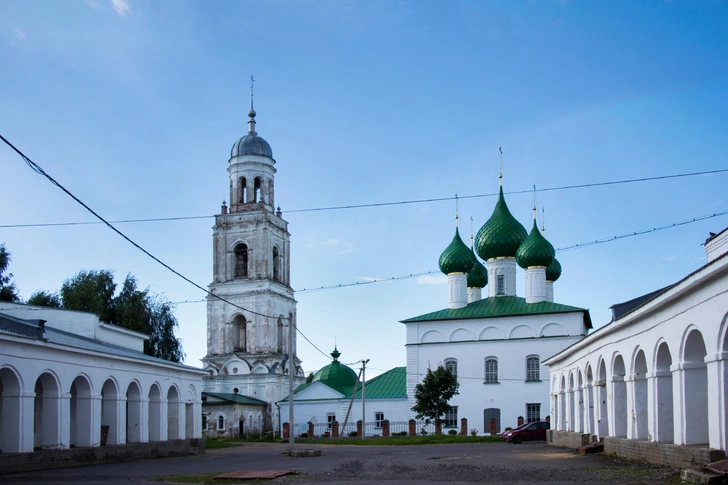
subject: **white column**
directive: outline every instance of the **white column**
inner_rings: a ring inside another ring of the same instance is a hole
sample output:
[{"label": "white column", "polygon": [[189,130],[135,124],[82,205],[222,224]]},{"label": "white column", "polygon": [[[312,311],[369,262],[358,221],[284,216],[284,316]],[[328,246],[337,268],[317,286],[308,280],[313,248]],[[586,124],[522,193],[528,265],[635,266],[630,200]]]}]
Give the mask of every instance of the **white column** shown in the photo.
[{"label": "white column", "polygon": [[449,299],[448,308],[455,309],[466,307],[468,302],[467,287],[467,275],[464,273],[451,273],[447,275],[448,285]]},{"label": "white column", "polygon": [[59,418],[59,438],[58,449],[70,449],[70,421],[71,409],[70,411],[71,396],[70,392],[65,394],[61,394],[59,400],[59,409],[60,413]]},{"label": "white column", "polygon": [[142,409],[141,410],[140,435],[140,442],[149,442],[149,432],[150,428],[149,424],[149,398],[142,396],[140,400]]},{"label": "white column", "polygon": [[708,412],[709,434],[709,444],[710,448],[726,450],[727,433],[726,414],[726,380],[728,377],[728,352],[721,352],[704,357],[707,366],[708,386]]},{"label": "white column", "polygon": [[634,376],[629,376],[625,376],[624,380],[626,384],[627,396],[627,415],[628,419],[627,426],[627,439],[637,439],[637,421],[636,402]]},{"label": "white column", "polygon": [[526,303],[537,303],[545,301],[548,299],[546,283],[546,267],[527,267],[525,276],[526,282]]},{"label": "white column", "polygon": [[467,302],[470,303],[481,300],[482,298],[481,288],[469,287],[467,289]]},{"label": "white column", "polygon": [[160,441],[168,441],[168,400],[165,398],[160,398],[160,425],[161,429],[160,434]]},{"label": "white column", "polygon": [[673,418],[674,444],[685,444],[686,439],[684,421],[685,404],[684,387],[684,373],[679,364],[674,364],[669,367],[672,373],[673,393]]},{"label": "white column", "polygon": [[553,282],[551,281],[546,281],[546,301],[550,302],[554,302],[554,293]]},{"label": "white column", "polygon": [[567,430],[566,423],[565,398],[565,391],[561,389],[558,393],[557,408],[558,406],[558,430]]},{"label": "white column", "polygon": [[574,421],[574,431],[578,433],[584,433],[583,419],[584,413],[584,409],[583,386],[577,386],[575,394],[575,404],[574,408],[575,412]]},{"label": "white column", "polygon": [[566,392],[566,401],[565,412],[566,416],[565,425],[566,423],[565,429],[568,431],[574,431],[573,413],[574,407],[574,394],[572,389],[568,389]]},{"label": "white column", "polygon": [[648,439],[651,441],[658,441],[658,429],[659,427],[658,418],[657,377],[657,372],[648,372],[646,375],[648,392],[647,396],[648,400]]}]

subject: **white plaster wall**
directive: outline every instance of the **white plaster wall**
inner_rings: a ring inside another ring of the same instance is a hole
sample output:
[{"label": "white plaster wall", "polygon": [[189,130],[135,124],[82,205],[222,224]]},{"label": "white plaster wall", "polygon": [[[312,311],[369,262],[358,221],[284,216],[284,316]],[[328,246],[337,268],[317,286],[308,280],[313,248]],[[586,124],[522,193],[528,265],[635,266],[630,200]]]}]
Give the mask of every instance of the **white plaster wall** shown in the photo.
[{"label": "white plaster wall", "polygon": [[[107,403],[117,409],[116,421],[108,423],[114,428],[110,433],[109,444],[126,443],[125,412],[126,393],[133,381],[140,388],[143,415],[142,430],[143,441],[149,440],[149,391],[155,383],[160,389],[163,412],[161,436],[164,441],[167,436],[167,393],[171,387],[175,387],[179,395],[180,404],[178,424],[182,438],[187,434],[186,404],[191,404],[191,438],[201,437],[201,397],[203,371],[193,368],[146,361],[109,354],[80,350],[36,340],[0,335],[0,370],[10,371],[19,378],[22,409],[18,410],[20,425],[17,432],[21,435],[21,451],[33,451],[33,400],[36,382],[41,374],[50,375],[60,391],[56,418],[59,431],[58,448],[68,448],[70,435],[70,409],[71,389],[74,379],[82,375],[89,382],[92,402],[91,416],[76,416],[76,423],[90,422],[91,445],[98,446],[100,439],[100,429],[101,421],[101,391],[105,382],[111,378],[117,390],[119,401]],[[3,422],[6,421],[8,409],[3,406]]]},{"label": "white plaster wall", "polygon": [[[638,413],[639,390],[631,380],[643,378],[635,370],[635,358],[640,350],[644,352],[647,364],[648,396],[648,439],[658,439],[658,425],[655,410],[666,406],[657,394],[655,381],[672,375],[674,440],[675,444],[691,444],[691,432],[706,425],[701,420],[703,415],[708,419],[709,447],[726,450],[726,363],[728,349],[726,339],[726,320],[728,316],[728,259],[724,256],[689,276],[679,284],[637,310],[608,325],[578,344],[553,358],[549,363],[552,375],[551,392],[554,396],[568,394],[569,375],[585,375],[590,367],[597,380],[600,362],[605,362],[607,378],[606,382],[609,428],[599,435],[614,435],[616,417],[613,402],[622,391],[610,377],[615,373],[616,356],[623,358],[627,383],[628,437],[633,438],[638,428],[632,423]],[[703,362],[684,362],[686,339],[692,330],[699,330],[707,353]],[[656,373],[657,350],[662,342],[668,345],[672,361],[669,373]],[[694,371],[706,368],[707,373],[693,377]],[[562,378],[566,383],[566,394],[562,390]],[[557,429],[566,429],[560,424]]]}]

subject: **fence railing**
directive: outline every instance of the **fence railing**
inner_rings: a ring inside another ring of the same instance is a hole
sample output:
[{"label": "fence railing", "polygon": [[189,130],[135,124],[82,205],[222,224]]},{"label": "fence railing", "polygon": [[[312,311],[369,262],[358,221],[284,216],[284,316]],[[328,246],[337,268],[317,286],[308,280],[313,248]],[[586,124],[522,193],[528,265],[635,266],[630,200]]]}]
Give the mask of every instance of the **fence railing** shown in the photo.
[{"label": "fence railing", "polygon": [[[290,432],[297,438],[302,437],[329,437],[332,433],[332,427],[330,423],[313,423],[313,436],[309,436],[309,422],[301,422],[290,426]],[[382,421],[370,421],[362,424],[362,431],[364,435],[370,437],[379,436],[383,436]],[[390,436],[407,435],[409,432],[409,421],[389,421]],[[358,427],[357,422],[347,422],[345,430],[343,422],[339,424],[339,437],[343,438],[357,436],[357,431]],[[432,434],[435,432],[435,428],[434,423],[427,424],[423,421],[415,421],[415,431],[417,435]]]}]

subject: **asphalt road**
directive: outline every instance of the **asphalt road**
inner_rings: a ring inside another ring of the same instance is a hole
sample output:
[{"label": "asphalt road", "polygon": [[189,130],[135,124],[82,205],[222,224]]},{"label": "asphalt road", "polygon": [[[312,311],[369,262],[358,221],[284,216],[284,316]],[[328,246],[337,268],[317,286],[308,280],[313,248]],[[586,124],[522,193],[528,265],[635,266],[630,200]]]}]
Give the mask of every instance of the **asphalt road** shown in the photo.
[{"label": "asphalt road", "polygon": [[495,443],[406,446],[297,445],[297,449],[319,449],[323,454],[318,457],[295,458],[286,456],[288,444],[266,443],[247,443],[239,447],[207,451],[206,455],[87,466],[0,476],[0,483],[9,484],[82,483],[86,485],[105,485],[121,483],[160,485],[160,477],[171,475],[192,475],[216,472],[223,473],[242,470],[294,469],[296,474],[270,480],[274,484],[371,484],[385,482],[389,485],[422,483],[451,485],[476,483],[517,485],[526,484],[570,485],[587,483],[594,485],[618,483],[630,485],[680,483],[677,470],[633,462],[604,455],[577,456],[573,451],[548,446],[543,442],[516,444]]}]

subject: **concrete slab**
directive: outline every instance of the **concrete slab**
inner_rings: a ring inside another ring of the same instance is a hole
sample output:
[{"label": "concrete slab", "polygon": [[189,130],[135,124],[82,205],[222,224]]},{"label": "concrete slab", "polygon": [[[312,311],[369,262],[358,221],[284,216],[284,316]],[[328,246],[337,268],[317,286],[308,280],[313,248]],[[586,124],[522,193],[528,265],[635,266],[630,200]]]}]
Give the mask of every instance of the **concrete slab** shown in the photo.
[{"label": "concrete slab", "polygon": [[253,480],[258,479],[271,479],[286,475],[295,473],[295,470],[289,470],[242,470],[231,472],[213,477],[214,480],[239,479]]}]

